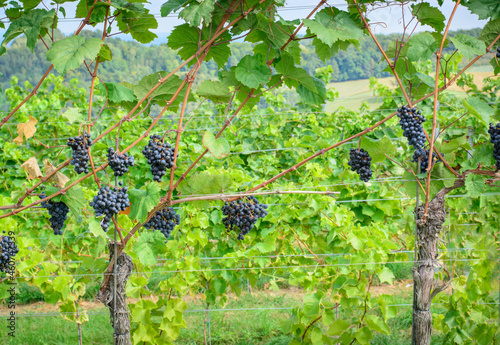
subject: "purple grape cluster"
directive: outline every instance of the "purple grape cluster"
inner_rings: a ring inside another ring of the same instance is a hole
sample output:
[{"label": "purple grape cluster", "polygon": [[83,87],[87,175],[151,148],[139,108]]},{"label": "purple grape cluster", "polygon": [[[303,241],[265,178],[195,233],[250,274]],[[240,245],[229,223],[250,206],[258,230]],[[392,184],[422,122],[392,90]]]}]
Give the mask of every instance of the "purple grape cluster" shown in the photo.
[{"label": "purple grape cluster", "polygon": [[89,133],[85,133],[84,136],[69,137],[67,144],[72,150],[72,159],[71,164],[74,165],[75,172],[78,174],[85,173],[89,173],[88,164],[90,158],[88,152],[88,148],[92,145],[92,141]]},{"label": "purple grape cluster", "polygon": [[367,182],[371,179],[372,175],[371,164],[371,158],[368,152],[363,149],[350,149],[350,159],[348,164],[351,168],[351,170],[357,172],[360,176],[360,180]]},{"label": "purple grape cluster", "polygon": [[243,198],[247,201],[239,199],[236,201],[226,202],[222,209],[223,215],[227,216],[222,219],[223,222],[227,231],[228,232],[234,229],[234,227],[238,227],[241,231],[238,235],[238,240],[243,240],[245,235],[247,235],[254,226],[256,222],[259,218],[263,218],[268,214],[266,210],[268,206],[264,204],[260,204],[258,200],[253,196]]},{"label": "purple grape cluster", "polygon": [[500,46],[496,48],[498,49],[497,50],[496,57],[500,59]]},{"label": "purple grape cluster", "polygon": [[11,259],[20,251],[11,236],[2,236],[0,239],[0,271],[5,272],[9,270],[12,265]]},{"label": "purple grape cluster", "polygon": [[159,182],[161,181],[162,176],[166,174],[166,169],[172,168],[174,164],[174,150],[168,142],[162,142],[160,135],[152,135],[148,144],[143,150],[142,152],[147,159],[148,163],[151,167],[150,169],[153,175],[153,180]]},{"label": "purple grape cluster", "polygon": [[126,187],[120,188],[115,186],[112,190],[108,186],[104,186],[100,188],[98,193],[89,204],[91,206],[94,208],[96,217],[105,216],[101,222],[101,226],[104,231],[107,231],[113,216],[124,210],[131,205],[130,204],[127,191],[129,189]]},{"label": "purple grape cluster", "polygon": [[[62,201],[56,202],[52,200],[42,201],[41,206],[48,210],[50,217],[49,221],[54,232],[54,235],[63,235],[62,229],[64,226],[65,220],[67,219],[67,215],[69,211],[69,207]],[[38,196],[42,199],[46,198],[45,192]]]},{"label": "purple grape cluster", "polygon": [[403,106],[397,110],[397,116],[399,117],[400,121],[399,120],[400,125],[403,130],[403,135],[407,138],[410,145],[412,145],[415,150],[423,148],[425,146],[426,140],[422,123],[426,121],[425,117],[421,114],[421,110],[417,110],[415,107],[411,108],[406,106]]},{"label": "purple grape cluster", "polygon": [[168,207],[156,212],[154,216],[143,226],[147,229],[159,230],[164,235],[167,240],[175,227],[175,226],[180,224],[180,216],[176,213],[174,209]]},{"label": "purple grape cluster", "polygon": [[490,124],[488,132],[490,135],[490,142],[493,143],[494,147],[494,152],[493,154],[496,161],[496,168],[500,170],[500,124],[499,122],[496,126],[491,123]]},{"label": "purple grape cluster", "polygon": [[107,155],[109,167],[113,170],[115,176],[122,176],[129,171],[129,167],[134,165],[134,157],[128,155],[128,153],[123,154],[119,154],[115,152],[115,150],[109,146]]}]

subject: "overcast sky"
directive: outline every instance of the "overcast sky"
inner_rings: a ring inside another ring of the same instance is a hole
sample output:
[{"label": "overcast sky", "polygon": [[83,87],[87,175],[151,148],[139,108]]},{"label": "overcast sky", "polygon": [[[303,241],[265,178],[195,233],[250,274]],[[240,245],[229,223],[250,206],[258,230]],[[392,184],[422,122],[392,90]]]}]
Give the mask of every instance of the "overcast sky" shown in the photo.
[{"label": "overcast sky", "polygon": [[[373,11],[369,12],[368,17],[371,22],[383,22],[387,27],[380,25],[371,25],[372,28],[375,33],[402,33],[402,15],[400,6],[387,6],[385,5]],[[158,29],[154,31],[159,37],[159,41],[166,41],[166,38],[173,27],[183,22],[176,18],[176,14],[172,14],[166,18],[160,17],[160,7],[167,0],[153,0],[146,5],[157,18],[159,24]],[[278,11],[281,16],[286,19],[305,18],[316,5],[317,1],[287,0],[285,7]],[[460,6],[451,25],[451,30],[476,28],[484,26],[486,21],[478,20],[477,16],[471,13],[464,7]],[[66,3],[65,6],[67,15],[67,19],[62,19],[59,24],[59,28],[66,34],[74,32],[79,23],[79,19],[74,19],[75,15],[76,3]],[[444,15],[448,19],[455,4],[452,0],[444,0],[444,4],[440,8]],[[343,0],[329,0],[328,4],[336,7],[342,10],[346,10],[348,4]],[[439,7],[436,0],[430,0],[431,5]],[[429,28],[423,27],[418,27],[415,31],[424,31]],[[118,35],[123,39],[129,39],[130,35]],[[405,17],[407,20],[412,17],[407,10]],[[98,26],[97,29],[102,29],[102,26]]]}]

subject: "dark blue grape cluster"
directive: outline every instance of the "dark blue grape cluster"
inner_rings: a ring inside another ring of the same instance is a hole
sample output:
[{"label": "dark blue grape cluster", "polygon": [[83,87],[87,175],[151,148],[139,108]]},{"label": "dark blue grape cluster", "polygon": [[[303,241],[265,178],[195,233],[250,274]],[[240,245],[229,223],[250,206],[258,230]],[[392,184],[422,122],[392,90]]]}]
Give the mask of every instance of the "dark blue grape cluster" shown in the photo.
[{"label": "dark blue grape cluster", "polygon": [[78,174],[85,173],[89,173],[88,165],[89,159],[88,148],[92,145],[92,141],[89,133],[85,133],[84,136],[70,137],[67,142],[67,144],[72,150],[72,159],[71,164],[74,165],[75,172]]},{"label": "dark blue grape cluster", "polygon": [[104,186],[100,188],[98,193],[89,204],[91,206],[94,208],[96,217],[105,216],[101,222],[101,226],[104,231],[107,231],[113,216],[124,210],[131,205],[130,204],[127,191],[129,189],[126,187],[120,188],[115,186],[112,190],[108,186]]},{"label": "dark blue grape cluster", "polygon": [[228,202],[222,207],[222,211],[225,216],[222,220],[228,233],[236,227],[240,228],[240,232],[238,235],[238,240],[243,240],[245,235],[247,235],[254,226],[256,222],[259,218],[263,218],[268,214],[266,210],[268,206],[264,204],[260,204],[258,200],[253,196],[243,198],[247,201],[240,200]]},{"label": "dark blue grape cluster", "polygon": [[0,271],[5,272],[9,270],[13,262],[11,262],[12,258],[20,251],[11,236],[2,236],[0,239]]},{"label": "dark blue grape cluster", "polygon": [[[416,162],[420,161],[420,171],[423,172],[427,172],[429,160],[429,154],[430,150],[422,148],[420,149],[416,149],[413,156],[412,161]],[[437,157],[437,156],[435,152],[433,152],[433,162]],[[438,162],[439,160],[435,161]]]},{"label": "dark blue grape cluster", "polygon": [[403,135],[407,138],[410,145],[412,145],[415,150],[425,147],[426,139],[422,123],[426,121],[425,117],[421,115],[421,111],[411,107],[403,106],[397,110],[397,116],[399,117],[400,121],[399,120],[400,125],[403,130]]},{"label": "dark blue grape cluster", "polygon": [[164,235],[167,240],[171,233],[176,226],[180,224],[180,216],[176,213],[174,209],[168,207],[156,212],[154,216],[146,223],[144,225],[145,228],[151,230],[159,230]]},{"label": "dark blue grape cluster", "polygon": [[500,46],[496,48],[498,49],[497,50],[496,57],[500,59]]},{"label": "dark blue grape cluster", "polygon": [[372,175],[371,164],[371,158],[368,152],[363,149],[352,149],[351,147],[350,154],[350,159],[347,164],[351,167],[351,170],[357,172],[360,176],[360,180],[367,182],[371,179]]},{"label": "dark blue grape cluster", "polygon": [[115,176],[122,176],[129,171],[129,167],[134,165],[134,157],[128,155],[128,153],[123,154],[119,154],[115,152],[115,150],[109,146],[107,155],[109,167],[113,170]]},{"label": "dark blue grape cluster", "polygon": [[[49,221],[54,232],[54,235],[63,235],[62,229],[67,218],[67,215],[69,211],[69,207],[62,201],[56,202],[52,200],[42,201],[41,206],[48,210],[50,217]],[[46,198],[45,192],[39,195],[40,200]]]},{"label": "dark blue grape cluster", "polygon": [[148,163],[151,167],[151,171],[153,175],[153,180],[159,182],[161,181],[162,176],[166,174],[166,169],[172,168],[174,164],[174,150],[168,142],[162,142],[160,135],[152,135],[148,144],[143,150],[142,152],[147,159]]},{"label": "dark blue grape cluster", "polygon": [[490,135],[490,142],[493,143],[494,147],[494,157],[496,161],[496,168],[500,170],[500,124],[499,122],[496,126],[491,123],[490,124],[488,132]]}]

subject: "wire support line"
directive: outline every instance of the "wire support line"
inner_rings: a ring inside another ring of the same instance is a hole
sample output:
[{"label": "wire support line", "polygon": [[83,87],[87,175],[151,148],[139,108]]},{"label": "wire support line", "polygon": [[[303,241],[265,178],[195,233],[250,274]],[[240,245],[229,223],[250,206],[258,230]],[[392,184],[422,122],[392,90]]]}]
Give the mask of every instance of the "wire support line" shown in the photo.
[{"label": "wire support line", "polygon": [[[425,262],[425,260],[408,260],[404,261],[396,261],[374,262],[350,263],[325,264],[307,265],[299,265],[279,266],[275,267],[271,266],[261,267],[256,266],[252,267],[218,268],[210,269],[182,270],[151,271],[135,272],[133,274],[142,274],[151,275],[173,273],[182,273],[205,272],[216,272],[231,271],[252,270],[284,269],[299,268],[308,268],[331,267],[342,267],[370,265],[401,264],[405,264],[417,262]],[[51,278],[62,277],[77,277],[115,275],[112,273],[107,274],[104,272],[100,273],[88,273],[84,274],[62,275],[30,276],[28,277],[15,277],[15,279],[23,280],[24,279]],[[461,259],[459,260],[454,260],[454,262],[473,262],[485,259]],[[127,273],[117,273],[118,275]],[[445,260],[445,258],[441,258],[441,260]]]}]

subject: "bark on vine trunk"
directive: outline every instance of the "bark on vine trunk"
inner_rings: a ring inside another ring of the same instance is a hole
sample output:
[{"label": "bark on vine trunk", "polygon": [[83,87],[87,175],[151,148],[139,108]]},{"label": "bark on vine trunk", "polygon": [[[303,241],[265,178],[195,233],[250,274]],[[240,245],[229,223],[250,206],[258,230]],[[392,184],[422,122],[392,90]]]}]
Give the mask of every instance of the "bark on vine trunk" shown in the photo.
[{"label": "bark on vine trunk", "polygon": [[[115,284],[114,280],[116,276],[111,276],[108,284],[106,290],[102,291],[100,290],[96,298],[104,304],[109,309],[110,313],[111,325],[113,325],[116,338],[115,345],[131,345],[130,332],[130,322],[128,309],[126,301],[125,287],[129,277],[134,268],[132,259],[123,252],[117,257],[116,308],[116,324],[114,325],[114,317],[115,313],[114,306],[113,291]],[[110,243],[110,257],[112,261],[114,258],[114,245]]]},{"label": "bark on vine trunk", "polygon": [[424,205],[415,208],[415,220],[417,225],[418,247],[418,265],[413,269],[414,287],[413,312],[412,335],[412,345],[430,345],[431,334],[432,330],[432,315],[430,309],[433,298],[440,292],[447,288],[450,282],[442,283],[435,279],[435,268],[442,268],[448,273],[445,267],[440,264],[437,260],[437,247],[440,237],[442,228],[447,216],[447,212],[445,208],[445,195],[451,191],[464,185],[464,180],[459,178],[451,188],[442,188],[429,203],[427,219],[424,219]]}]

